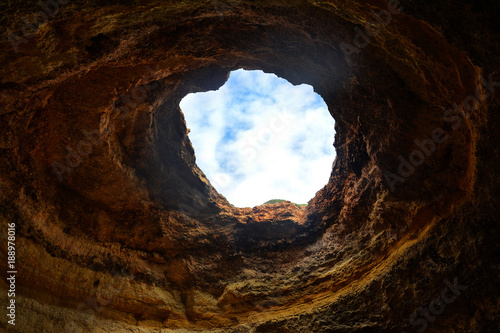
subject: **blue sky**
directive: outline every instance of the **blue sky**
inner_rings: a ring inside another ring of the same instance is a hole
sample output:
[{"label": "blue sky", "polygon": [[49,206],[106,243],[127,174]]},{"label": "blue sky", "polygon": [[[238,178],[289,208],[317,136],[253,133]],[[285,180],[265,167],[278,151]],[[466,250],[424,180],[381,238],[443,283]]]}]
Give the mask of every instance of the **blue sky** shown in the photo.
[{"label": "blue sky", "polygon": [[314,92],[312,87],[304,84],[295,86],[273,74],[266,74],[261,71],[246,71],[241,69],[232,72],[226,84],[218,90],[187,95],[181,102],[180,106],[190,130],[189,137],[195,150],[197,164],[206,175],[214,187],[234,205],[238,207],[253,207],[271,199],[283,199],[298,203],[306,203],[327,183],[335,156],[334,143],[334,122],[322,98]]}]

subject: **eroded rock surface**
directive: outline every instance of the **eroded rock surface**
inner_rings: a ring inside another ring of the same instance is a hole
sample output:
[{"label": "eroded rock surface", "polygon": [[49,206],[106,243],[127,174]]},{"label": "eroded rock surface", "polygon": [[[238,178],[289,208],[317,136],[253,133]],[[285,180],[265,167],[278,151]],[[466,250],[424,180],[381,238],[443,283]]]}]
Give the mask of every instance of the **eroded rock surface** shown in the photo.
[{"label": "eroded rock surface", "polygon": [[[76,0],[54,8],[49,22],[19,41],[7,32],[23,33],[23,19],[42,8],[33,1],[3,4],[5,34],[1,45],[0,230],[5,236],[8,222],[17,224],[17,320],[14,328],[2,314],[0,324],[11,332],[178,332],[198,331],[245,332],[413,332],[424,328],[429,332],[496,332],[499,326],[498,167],[500,84],[499,31],[495,21],[500,9],[494,2],[403,1],[398,5],[377,0],[319,1],[144,1],[112,3]],[[217,193],[196,163],[179,102],[187,93],[219,89],[231,71],[240,68],[257,69],[276,74],[295,84],[308,83],[323,97],[336,121],[336,158],[329,181],[303,209],[288,203],[238,209]],[[8,261],[3,240],[1,262]],[[3,278],[0,287],[4,294],[9,287]]]}]

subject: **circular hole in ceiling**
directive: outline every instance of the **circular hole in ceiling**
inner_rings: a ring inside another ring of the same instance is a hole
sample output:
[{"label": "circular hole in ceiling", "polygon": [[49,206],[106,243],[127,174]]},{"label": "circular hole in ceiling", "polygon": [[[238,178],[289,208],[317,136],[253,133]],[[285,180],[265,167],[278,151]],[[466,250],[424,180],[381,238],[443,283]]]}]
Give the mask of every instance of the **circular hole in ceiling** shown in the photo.
[{"label": "circular hole in ceiling", "polygon": [[306,204],[329,179],[335,154],[333,143],[335,134],[334,129],[334,121],[324,100],[308,85],[304,84],[296,86],[273,74],[267,74],[259,70],[249,71],[240,69],[230,73],[229,79],[219,90],[189,94],[179,103],[189,129],[189,137],[196,153],[196,162],[218,192],[225,196],[234,205],[240,207],[256,206],[273,199],[283,199],[299,204]]}]

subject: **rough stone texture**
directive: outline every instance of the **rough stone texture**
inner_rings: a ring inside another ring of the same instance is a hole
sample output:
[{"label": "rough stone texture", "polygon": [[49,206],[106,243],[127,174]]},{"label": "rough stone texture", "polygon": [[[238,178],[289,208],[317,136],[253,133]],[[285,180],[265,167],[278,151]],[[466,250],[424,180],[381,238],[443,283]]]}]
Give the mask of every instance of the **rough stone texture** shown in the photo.
[{"label": "rough stone texture", "polygon": [[[289,1],[127,1],[112,3],[76,0],[60,6],[59,11],[15,52],[5,32],[1,48],[0,227],[5,235],[8,221],[17,223],[17,326],[7,325],[5,315],[0,316],[0,325],[10,332],[185,332],[200,330],[222,332],[414,332],[424,324],[410,325],[409,316],[440,296],[447,282],[469,286],[437,316],[427,320],[427,332],[496,332],[500,326],[498,208],[499,123],[500,87],[485,88],[480,77],[500,82],[500,31],[496,23],[500,8],[494,1],[402,1],[403,13],[393,15],[389,23],[364,47],[347,58],[339,45],[354,43],[358,29],[376,21],[371,11],[388,10],[386,1],[371,0]],[[238,68],[259,69],[276,74],[295,84],[308,83],[323,97],[336,121],[336,157],[329,182],[304,209],[285,203],[242,209],[234,207],[216,192],[196,164],[179,102],[189,92],[214,90],[223,85],[230,71]],[[414,140],[430,139],[435,128],[442,128],[447,138],[392,192],[384,174],[398,172],[399,156],[408,159],[417,146]],[[6,18],[2,26],[20,34],[22,19],[41,9],[34,1],[14,2],[1,5]],[[486,96],[466,118],[445,111],[475,95]],[[2,278],[0,288],[3,294],[8,286]],[[0,260],[7,261],[3,243]],[[80,157],[67,154],[80,150]]]}]

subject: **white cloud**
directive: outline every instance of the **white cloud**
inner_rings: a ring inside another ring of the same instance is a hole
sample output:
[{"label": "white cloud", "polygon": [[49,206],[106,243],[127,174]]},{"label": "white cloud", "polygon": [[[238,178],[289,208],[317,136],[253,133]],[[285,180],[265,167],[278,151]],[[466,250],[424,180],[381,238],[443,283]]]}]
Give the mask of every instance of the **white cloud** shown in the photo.
[{"label": "white cloud", "polygon": [[215,188],[236,206],[242,207],[259,205],[270,199],[284,199],[299,203],[305,203],[313,197],[317,191],[327,183],[335,155],[333,146],[334,132],[334,122],[323,100],[307,85],[294,86],[283,79],[258,71],[237,70],[231,73],[228,82],[217,91],[186,95],[180,104],[186,119],[187,125],[191,130],[189,136],[195,150],[197,163],[207,176]]}]

